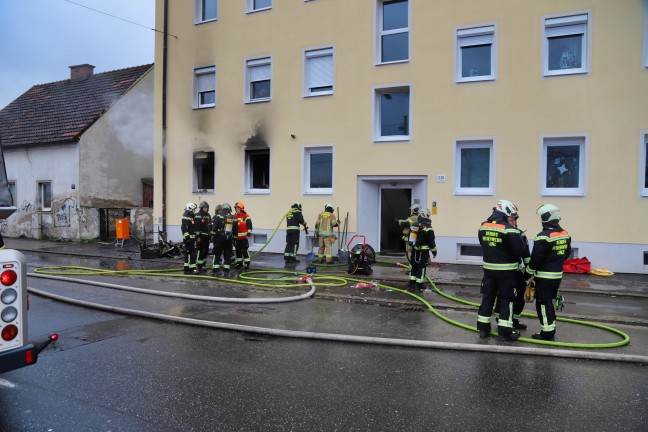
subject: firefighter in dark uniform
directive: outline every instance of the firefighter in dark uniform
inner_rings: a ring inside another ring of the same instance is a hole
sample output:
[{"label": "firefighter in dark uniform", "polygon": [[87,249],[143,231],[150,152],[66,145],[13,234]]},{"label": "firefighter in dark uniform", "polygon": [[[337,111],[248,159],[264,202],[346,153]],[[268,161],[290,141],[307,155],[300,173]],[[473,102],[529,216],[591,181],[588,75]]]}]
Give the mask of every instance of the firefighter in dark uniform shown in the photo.
[{"label": "firefighter in dark uniform", "polygon": [[243,268],[248,269],[250,265],[250,258],[248,250],[249,248],[249,239],[252,233],[252,222],[248,214],[246,213],[244,204],[241,202],[237,202],[234,207],[236,213],[234,214],[237,224],[237,233],[235,239],[235,245],[236,261],[234,267],[237,268]]},{"label": "firefighter in dark uniform", "polygon": [[497,299],[496,309],[499,313],[498,324],[499,339],[506,341],[516,341],[520,335],[513,327],[513,304],[516,298],[517,275],[520,261],[525,257],[525,245],[522,233],[508,222],[508,218],[517,216],[518,208],[508,200],[499,200],[493,210],[492,215],[479,227],[478,236],[483,252],[483,277],[481,287],[482,301],[478,312],[477,327],[482,338],[488,337],[491,330],[490,319]]},{"label": "firefighter in dark uniform", "polygon": [[437,253],[434,230],[432,229],[429,211],[426,209],[420,209],[418,213],[418,219],[415,223],[418,229],[416,239],[412,246],[411,253],[411,269],[408,286],[409,288],[424,289],[424,285],[426,277],[426,269],[430,259],[430,254],[436,257]]},{"label": "firefighter in dark uniform", "polygon": [[185,249],[184,274],[192,274],[196,269],[195,229],[195,221],[194,217],[197,206],[195,203],[187,203],[182,217],[181,228],[182,236]]},{"label": "firefighter in dark uniform", "polygon": [[284,259],[286,263],[294,263],[298,262],[296,257],[299,246],[300,232],[300,225],[303,225],[305,233],[308,234],[308,229],[302,213],[302,207],[300,203],[294,203],[287,214],[286,219],[287,226],[286,231],[286,245],[284,253]]},{"label": "firefighter in dark uniform", "polygon": [[[221,209],[215,215],[213,219],[212,229],[213,241],[213,252],[212,271],[214,275],[218,274],[222,268],[224,277],[229,275],[233,246],[233,242],[237,232],[237,225],[236,220],[231,213],[231,206],[225,203],[216,207]],[[224,260],[221,262],[221,255]]]},{"label": "firefighter in dark uniform", "polygon": [[406,219],[396,221],[402,230],[402,238],[405,243],[406,257],[411,264],[411,255],[410,232],[412,225],[418,221],[419,216],[420,204],[413,204],[410,208],[410,216]]},{"label": "firefighter in dark uniform", "polygon": [[197,255],[196,262],[198,273],[202,273],[206,262],[209,251],[210,235],[212,223],[211,220],[211,216],[209,213],[209,205],[205,200],[199,203],[199,210],[195,215],[195,230]]},{"label": "firefighter in dark uniform", "polygon": [[536,213],[540,216],[542,224],[542,230],[535,238],[530,262],[526,270],[528,275],[533,276],[536,290],[536,308],[541,327],[541,332],[531,336],[535,339],[554,341],[556,329],[556,316],[553,302],[558,297],[558,291],[562,278],[564,261],[571,255],[571,236],[559,224],[561,217],[559,208],[550,204],[545,204],[538,208]]}]

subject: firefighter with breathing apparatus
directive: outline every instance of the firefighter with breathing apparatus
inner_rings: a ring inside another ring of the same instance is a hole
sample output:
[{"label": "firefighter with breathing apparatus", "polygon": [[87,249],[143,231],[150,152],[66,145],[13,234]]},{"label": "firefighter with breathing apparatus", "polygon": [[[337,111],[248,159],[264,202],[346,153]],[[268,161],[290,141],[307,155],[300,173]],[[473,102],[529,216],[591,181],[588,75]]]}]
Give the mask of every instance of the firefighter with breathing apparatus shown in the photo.
[{"label": "firefighter with breathing apparatus", "polygon": [[437,254],[435,239],[435,234],[431,223],[429,210],[421,208],[418,212],[418,220],[411,226],[416,228],[416,236],[414,241],[411,246],[411,271],[409,277],[408,288],[423,289],[426,276],[426,269],[430,259],[430,253],[435,258]]},{"label": "firefighter with breathing apparatus", "polygon": [[198,273],[202,273],[206,262],[209,251],[210,237],[212,223],[209,211],[209,205],[205,200],[199,203],[199,209],[195,216],[195,226],[196,248],[197,252],[196,265]]},{"label": "firefighter with breathing apparatus", "polygon": [[220,273],[221,267],[224,276],[228,276],[229,274],[232,257],[234,237],[236,237],[238,225],[235,218],[231,213],[231,206],[227,203],[217,206],[217,211],[213,219],[212,228],[213,255],[212,268],[212,272],[215,276]]},{"label": "firefighter with breathing apparatus", "polygon": [[333,204],[326,204],[323,212],[319,214],[315,227],[316,233],[318,237],[319,244],[318,255],[318,259],[320,263],[324,263],[331,264],[333,261],[332,248],[336,238],[332,229],[338,226],[338,221],[333,212]]}]

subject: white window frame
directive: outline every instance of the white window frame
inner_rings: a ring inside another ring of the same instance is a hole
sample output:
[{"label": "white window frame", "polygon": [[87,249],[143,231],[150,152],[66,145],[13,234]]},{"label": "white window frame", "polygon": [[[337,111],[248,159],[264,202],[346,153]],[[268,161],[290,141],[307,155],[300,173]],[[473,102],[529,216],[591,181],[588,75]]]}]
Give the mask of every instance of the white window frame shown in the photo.
[{"label": "white window frame", "polygon": [[[574,13],[547,15],[542,18],[542,64],[544,76],[555,76],[581,74],[588,74],[591,69],[591,21],[591,11],[572,12]],[[582,52],[581,67],[577,68],[554,70],[549,70],[549,37],[575,35],[577,34],[583,34],[581,52]]]},{"label": "white window frame", "polygon": [[[335,165],[335,150],[334,145],[305,145],[303,148],[302,167],[303,179],[303,195],[331,195],[334,193]],[[331,188],[312,188],[310,185],[310,173],[311,175],[310,166],[310,157],[314,154],[322,154],[324,153],[330,153],[332,157],[331,175],[332,179]]]},{"label": "white window frame", "polygon": [[[555,135],[544,135],[541,137],[540,154],[540,192],[541,196],[573,196],[582,197],[587,195],[587,188],[589,164],[589,134],[581,134]],[[547,156],[547,148],[551,146],[565,146],[568,145],[576,145],[580,146],[579,171],[578,188],[550,188],[546,187]]]},{"label": "white window frame", "polygon": [[[410,61],[412,56],[411,29],[411,0],[407,0],[408,14],[408,22],[407,27],[391,30],[383,31],[383,7],[384,3],[394,0],[376,0],[375,6],[375,11],[374,15],[376,18],[375,26],[376,26],[375,34],[376,36],[374,46],[375,44],[374,63],[376,65],[384,65],[402,63]],[[408,56],[404,59],[382,62],[382,36],[391,35],[400,33],[407,33],[408,37]]]},{"label": "white window frame", "polygon": [[[244,159],[244,180],[245,194],[251,194],[267,195],[271,193],[272,175],[272,153],[270,148],[254,148],[245,150]],[[250,156],[252,155],[248,152],[260,151],[265,150],[268,152],[268,189],[252,188],[252,170]]]},{"label": "white window frame", "polygon": [[644,197],[648,197],[648,187],[645,186],[645,175],[647,167],[648,161],[646,157],[646,152],[648,148],[648,130],[642,130],[640,138],[640,149],[641,153],[640,155],[639,184],[640,196]]},{"label": "white window frame", "polygon": [[[199,67],[194,69],[194,101],[193,105],[195,109],[207,108],[211,108],[216,106],[217,93],[216,92],[216,67],[212,65],[212,66],[203,67]],[[202,92],[213,91],[214,93],[214,103],[210,103],[200,104],[200,96]],[[210,75],[214,76],[213,77],[213,89],[210,89],[211,86],[208,86],[202,89],[200,87],[201,82],[201,78],[204,78]]]},{"label": "white window frame", "polygon": [[[17,193],[18,195],[17,182],[16,180],[8,180],[8,186],[12,197],[13,203],[12,201],[12,206],[17,207],[18,200]],[[13,184],[13,189],[12,187]]]},{"label": "white window frame", "polygon": [[[495,175],[496,171],[495,162],[495,152],[496,146],[495,141],[495,137],[489,136],[481,137],[459,138],[454,140],[454,195],[459,196],[494,196],[495,192]],[[489,162],[489,186],[484,188],[470,187],[461,187],[461,150],[471,148],[486,148],[490,149]]]},{"label": "white window frame", "polygon": [[[38,205],[38,211],[43,212],[51,212],[52,209],[51,204],[53,200],[53,190],[52,181],[37,181]],[[45,200],[44,199],[44,185],[49,183],[50,195],[49,199],[50,203],[50,207],[45,207],[44,204]]]},{"label": "white window frame", "polygon": [[[265,57],[261,57],[246,59],[245,64],[245,102],[250,103],[269,102],[272,98],[272,56],[267,56]],[[268,79],[270,82],[270,93],[269,97],[252,99],[252,88],[252,82],[265,81],[257,79],[253,81],[253,71],[256,68],[260,68],[268,65]]]},{"label": "white window frame", "polygon": [[[409,83],[386,86],[373,87],[373,142],[389,142],[410,141],[412,133],[412,84]],[[409,94],[408,119],[408,134],[399,135],[383,136],[381,134],[381,95],[385,93],[395,93],[397,92]],[[401,90],[407,90],[406,92]]]},{"label": "white window frame", "polygon": [[[455,32],[455,79],[457,83],[464,82],[489,81],[497,80],[497,26],[493,22],[492,24],[484,24],[477,26],[466,26],[458,27]],[[474,46],[476,45],[490,45],[490,53],[491,67],[490,74],[472,77],[462,77],[462,62],[463,64],[462,48],[468,46]]]},{"label": "white window frame", "polygon": [[648,68],[648,0],[644,0],[644,17],[643,40],[643,63],[644,68]]},{"label": "white window frame", "polygon": [[273,5],[273,1],[271,0],[270,1],[270,5],[269,7],[255,8],[255,0],[246,0],[246,13],[253,13],[261,11],[268,10],[272,9]]},{"label": "white window frame", "polygon": [[[335,86],[335,50],[333,46],[326,46],[322,47],[305,49],[303,52],[303,97],[309,97],[329,95],[334,94]],[[330,83],[331,90],[313,91],[312,88],[325,87],[325,85],[316,86],[311,84],[313,83],[313,76],[312,69],[315,62],[319,65],[319,71],[318,75],[323,84]],[[330,63],[322,64],[322,61],[328,61],[325,59],[330,59]]]},{"label": "white window frame", "polygon": [[[195,13],[194,18],[194,24],[198,24],[216,21],[218,20],[219,12],[219,0],[194,0],[194,9]],[[216,7],[216,17],[208,19],[203,19],[204,11],[204,3],[209,1],[214,2]]]}]

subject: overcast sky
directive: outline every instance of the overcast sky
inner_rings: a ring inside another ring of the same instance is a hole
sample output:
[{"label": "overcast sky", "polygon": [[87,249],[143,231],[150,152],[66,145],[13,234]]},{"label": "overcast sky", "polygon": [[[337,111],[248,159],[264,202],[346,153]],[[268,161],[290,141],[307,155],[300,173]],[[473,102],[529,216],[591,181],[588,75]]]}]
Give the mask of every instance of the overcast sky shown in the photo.
[{"label": "overcast sky", "polygon": [[69,66],[87,63],[95,66],[94,73],[153,63],[155,32],[149,29],[154,29],[155,0],[70,0],[76,3],[140,24],[146,28],[90,10],[64,0],[0,0],[0,110],[34,85],[69,79],[70,75]]}]

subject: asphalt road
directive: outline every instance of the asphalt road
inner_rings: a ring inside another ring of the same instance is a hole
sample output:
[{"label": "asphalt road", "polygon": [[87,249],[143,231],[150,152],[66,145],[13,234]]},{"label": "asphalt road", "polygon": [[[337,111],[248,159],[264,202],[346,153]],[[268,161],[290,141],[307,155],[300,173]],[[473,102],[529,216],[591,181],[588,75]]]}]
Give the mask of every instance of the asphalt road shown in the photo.
[{"label": "asphalt road", "polygon": [[266,337],[120,316],[33,297],[30,314],[32,334],[44,334],[56,327],[61,339],[43,352],[36,365],[4,374],[0,379],[0,431],[426,431],[507,430],[528,431],[599,431],[608,430],[645,431],[647,422],[648,378],[645,366],[602,362],[360,345]]}]

